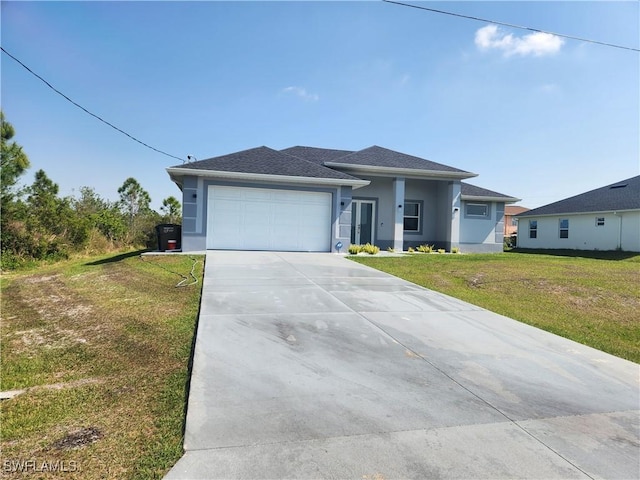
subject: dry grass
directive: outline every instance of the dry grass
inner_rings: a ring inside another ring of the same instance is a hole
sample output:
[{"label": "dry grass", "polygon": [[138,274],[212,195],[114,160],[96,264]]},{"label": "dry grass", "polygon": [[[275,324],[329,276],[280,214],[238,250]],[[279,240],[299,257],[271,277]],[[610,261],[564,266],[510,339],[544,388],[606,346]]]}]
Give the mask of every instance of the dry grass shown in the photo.
[{"label": "dry grass", "polygon": [[[1,350],[2,391],[20,389],[27,392],[1,404],[2,423],[1,430],[3,473],[7,478],[23,478],[16,470],[20,462],[33,461],[26,470],[32,478],[55,478],[62,472],[41,472],[52,466],[66,470],[64,478],[160,478],[182,454],[182,424],[184,417],[188,367],[200,294],[200,284],[178,289],[179,274],[188,275],[193,262],[186,256],[141,257],[136,254],[89,262],[72,261],[44,267],[41,271],[3,276]],[[201,279],[203,262],[200,258],[195,274]]]},{"label": "dry grass", "polygon": [[353,258],[358,262],[371,266],[423,286],[458,298],[507,316],[635,362],[640,361],[640,255],[614,253],[577,256],[575,252],[555,252],[564,254],[522,253],[511,252],[502,254],[452,255],[416,255],[392,258]]}]

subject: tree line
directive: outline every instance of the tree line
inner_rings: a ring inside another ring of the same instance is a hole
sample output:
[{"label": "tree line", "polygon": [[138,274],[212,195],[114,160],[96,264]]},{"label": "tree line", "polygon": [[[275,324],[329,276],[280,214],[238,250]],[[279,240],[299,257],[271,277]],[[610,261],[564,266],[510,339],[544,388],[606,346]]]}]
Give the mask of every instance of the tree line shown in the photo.
[{"label": "tree line", "polygon": [[81,187],[77,196],[59,197],[59,186],[51,180],[43,170],[38,170],[31,185],[18,188],[18,182],[30,166],[28,157],[21,146],[12,140],[16,131],[0,111],[1,134],[0,169],[0,229],[1,269],[13,269],[31,261],[67,258],[74,253],[95,254],[131,247],[154,247],[156,243],[155,226],[161,223],[181,223],[181,204],[173,195],[164,199],[159,213],[151,209],[151,197],[135,178],[127,178],[118,190],[119,200],[110,201],[100,197],[93,188],[86,186]]}]

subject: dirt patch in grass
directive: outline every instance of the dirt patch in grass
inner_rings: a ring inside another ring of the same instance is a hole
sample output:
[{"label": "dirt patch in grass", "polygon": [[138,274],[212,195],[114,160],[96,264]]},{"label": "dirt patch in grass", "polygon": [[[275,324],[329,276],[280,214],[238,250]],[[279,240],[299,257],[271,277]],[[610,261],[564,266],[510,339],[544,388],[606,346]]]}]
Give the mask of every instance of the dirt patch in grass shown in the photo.
[{"label": "dirt patch in grass", "polygon": [[56,449],[63,450],[77,449],[93,443],[99,440],[103,435],[101,431],[96,427],[89,427],[87,428],[82,428],[76,429],[68,433],[62,438],[53,443],[52,447]]},{"label": "dirt patch in grass", "polygon": [[[124,255],[114,262],[104,260],[62,263],[39,273],[15,274],[3,279],[2,331],[0,336],[1,390],[26,390],[22,395],[0,402],[1,425],[0,430],[3,461],[73,462],[75,470],[65,472],[65,478],[161,478],[182,454],[182,437],[189,361],[200,296],[200,283],[187,288],[175,288],[182,274],[188,274],[194,262],[187,256],[165,256],[151,264],[133,255]],[[56,478],[61,472],[35,472],[37,478]],[[23,473],[4,471],[6,478],[22,478]],[[195,275],[202,279],[202,259],[198,259]]]}]

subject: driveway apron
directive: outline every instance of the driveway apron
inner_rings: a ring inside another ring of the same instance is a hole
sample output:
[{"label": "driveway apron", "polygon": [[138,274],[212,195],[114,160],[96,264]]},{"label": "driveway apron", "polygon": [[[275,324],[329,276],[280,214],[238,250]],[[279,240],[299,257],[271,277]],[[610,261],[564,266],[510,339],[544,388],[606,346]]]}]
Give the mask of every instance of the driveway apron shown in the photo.
[{"label": "driveway apron", "polygon": [[183,456],[165,479],[284,478],[379,480],[397,478],[437,479],[442,478],[640,478],[639,366],[364,266],[334,254],[208,251],[188,404]]}]

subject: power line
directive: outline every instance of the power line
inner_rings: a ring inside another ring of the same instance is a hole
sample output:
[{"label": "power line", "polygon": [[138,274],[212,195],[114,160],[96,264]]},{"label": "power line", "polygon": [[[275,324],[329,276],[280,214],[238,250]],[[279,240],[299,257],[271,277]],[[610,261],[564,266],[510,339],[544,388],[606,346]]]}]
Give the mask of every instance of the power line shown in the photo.
[{"label": "power line", "polygon": [[51,89],[71,103],[93,117],[119,132],[125,135],[136,142],[152,150],[167,156],[182,161],[184,164],[184,159],[170,154],[156,148],[140,140],[93,113],[81,105],[74,101],[66,95],[54,87],[46,80],[31,69],[17,58],[10,53],[3,47],[0,46],[0,49],[7,55],[19,64],[29,72],[44,83]]},{"label": "power line", "polygon": [[550,34],[556,36],[605,46],[633,51],[640,52],[640,49],[631,47],[614,44],[578,37],[546,31],[529,27],[491,20],[478,17],[460,14],[436,9],[417,5],[408,4],[391,0],[381,0],[384,2],[428,11],[462,18],[514,28],[540,33]]}]

